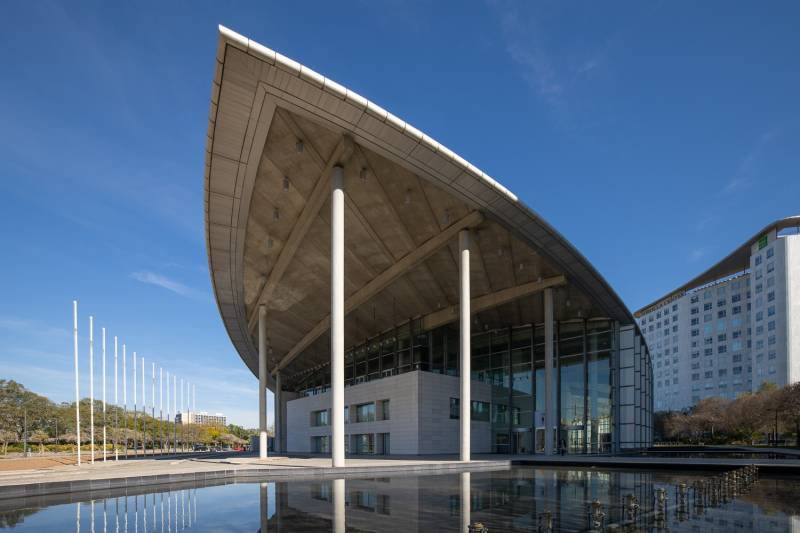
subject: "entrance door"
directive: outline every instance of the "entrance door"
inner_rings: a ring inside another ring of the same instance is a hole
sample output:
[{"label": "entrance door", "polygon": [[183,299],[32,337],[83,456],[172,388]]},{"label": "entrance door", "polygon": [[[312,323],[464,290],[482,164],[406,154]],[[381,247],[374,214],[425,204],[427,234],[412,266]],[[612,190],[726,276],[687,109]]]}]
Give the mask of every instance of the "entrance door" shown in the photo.
[{"label": "entrance door", "polygon": [[535,431],[535,453],[544,453],[545,449],[545,427],[537,427]]},{"label": "entrance door", "polygon": [[533,453],[532,432],[527,428],[514,429],[512,443],[512,454],[529,454]]}]

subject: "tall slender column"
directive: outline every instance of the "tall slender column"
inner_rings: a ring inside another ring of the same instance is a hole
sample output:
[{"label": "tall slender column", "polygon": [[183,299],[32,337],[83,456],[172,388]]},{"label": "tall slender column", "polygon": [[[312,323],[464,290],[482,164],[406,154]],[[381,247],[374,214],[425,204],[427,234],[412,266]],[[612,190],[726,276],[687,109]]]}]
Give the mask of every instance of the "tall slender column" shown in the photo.
[{"label": "tall slender column", "polygon": [[344,174],[342,166],[336,165],[332,170],[331,225],[331,403],[332,439],[331,446],[333,467],[345,467],[344,418]]},{"label": "tall slender column", "polygon": [[284,447],[283,442],[284,436],[283,432],[282,393],[281,373],[279,370],[276,374],[276,382],[274,400],[274,409],[275,441],[274,452],[284,452]]},{"label": "tall slender column", "polygon": [[470,235],[469,230],[461,230],[459,234],[459,255],[460,297],[459,301],[460,363],[460,461],[470,461],[471,452],[470,447],[471,423],[471,351],[470,296]]},{"label": "tall slender column", "polygon": [[267,371],[267,350],[266,327],[266,307],[260,304],[258,312],[258,337],[259,359],[259,431],[259,455],[260,459],[267,459],[268,440],[267,435],[267,401],[266,397]]},{"label": "tall slender column", "polygon": [[545,435],[545,454],[550,455],[554,453],[554,434],[553,429],[555,425],[555,406],[553,400],[553,393],[554,389],[552,381],[553,377],[554,359],[553,355],[554,341],[553,300],[553,295],[551,287],[544,290],[544,316],[545,350]]}]

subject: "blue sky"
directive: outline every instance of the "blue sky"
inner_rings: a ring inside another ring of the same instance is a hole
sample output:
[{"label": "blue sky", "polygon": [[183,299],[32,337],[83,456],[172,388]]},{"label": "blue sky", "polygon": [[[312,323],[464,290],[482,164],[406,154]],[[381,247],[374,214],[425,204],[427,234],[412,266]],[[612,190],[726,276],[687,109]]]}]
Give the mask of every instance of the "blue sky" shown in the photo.
[{"label": "blue sky", "polygon": [[[72,398],[71,300],[79,298],[83,334],[88,314],[144,357],[197,384],[198,408],[225,412],[235,422],[253,426],[257,420],[256,381],[234,352],[222,325],[211,293],[203,235],[202,170],[210,91],[219,22],[348,86],[434,137],[498,179],[556,227],[588,257],[633,310],[702,271],[774,218],[800,213],[800,70],[798,66],[800,5],[796,2],[457,2],[381,0],[358,2],[135,2],[10,2],[4,6],[3,67],[0,79],[0,245],[0,377],[16,379],[58,401]],[[87,369],[86,337],[81,338],[81,364]]]}]

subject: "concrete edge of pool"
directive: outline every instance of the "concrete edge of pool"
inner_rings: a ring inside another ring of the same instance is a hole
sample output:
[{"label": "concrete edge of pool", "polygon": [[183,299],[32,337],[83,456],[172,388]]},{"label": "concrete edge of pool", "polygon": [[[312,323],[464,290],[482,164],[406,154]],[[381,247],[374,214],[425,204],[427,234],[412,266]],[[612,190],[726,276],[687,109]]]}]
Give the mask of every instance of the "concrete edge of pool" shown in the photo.
[{"label": "concrete edge of pool", "polygon": [[[338,468],[314,466],[276,466],[261,468],[254,467],[244,468],[223,468],[216,470],[139,475],[132,474],[96,479],[77,479],[54,481],[26,481],[22,479],[19,483],[0,485],[0,501],[19,498],[74,493],[84,493],[141,487],[150,487],[183,483],[204,483],[219,481],[241,482],[254,481],[275,481],[309,479],[332,479],[346,477],[367,477],[403,474],[410,475],[433,474],[443,474],[456,472],[503,469],[510,467],[512,463],[509,459],[474,461],[470,463],[431,461],[420,461],[415,463],[393,464],[377,461],[373,464],[349,466]],[[59,473],[54,472],[52,477],[58,477]]]},{"label": "concrete edge of pool", "polygon": [[[196,470],[168,472],[170,465],[143,465],[138,469],[136,462],[119,463],[133,470],[118,472],[101,472],[97,469],[26,472],[16,476],[12,473],[6,473],[5,479],[0,480],[0,507],[5,507],[10,501],[63,494],[75,495],[75,501],[89,497],[94,493],[116,490],[148,489],[155,486],[196,484],[209,485],[243,482],[349,478],[395,475],[430,475],[469,471],[506,469],[514,465],[524,466],[672,470],[702,470],[713,471],[731,469],[751,464],[757,465],[764,473],[800,476],[800,461],[783,459],[623,457],[607,456],[535,456],[528,458],[502,456],[495,459],[488,458],[466,463],[449,460],[426,459],[389,461],[380,459],[362,459],[353,461],[353,465],[340,468],[310,464],[298,464],[296,459],[288,459],[281,464],[240,463],[228,468],[221,462],[219,468],[209,468],[208,463],[190,464],[186,461],[176,461],[173,465],[187,466]],[[109,474],[105,477],[87,477],[92,474]],[[119,466],[108,465],[121,471]]]}]

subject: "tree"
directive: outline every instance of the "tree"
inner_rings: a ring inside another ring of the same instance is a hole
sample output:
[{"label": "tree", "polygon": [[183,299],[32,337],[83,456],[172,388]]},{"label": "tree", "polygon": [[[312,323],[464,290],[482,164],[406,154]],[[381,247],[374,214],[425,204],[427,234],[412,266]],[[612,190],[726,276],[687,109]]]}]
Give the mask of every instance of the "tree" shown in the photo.
[{"label": "tree", "polygon": [[17,442],[17,435],[15,432],[4,429],[0,429],[0,440],[3,446],[3,455],[7,455],[8,444],[13,442]]},{"label": "tree", "polygon": [[795,428],[796,446],[800,448],[800,382],[798,382],[787,386],[780,390],[777,395],[778,401],[778,407],[786,424]]},{"label": "tree", "polygon": [[43,430],[39,429],[31,433],[28,440],[39,445],[39,453],[42,454],[44,453],[44,442],[49,439],[49,435]]}]

